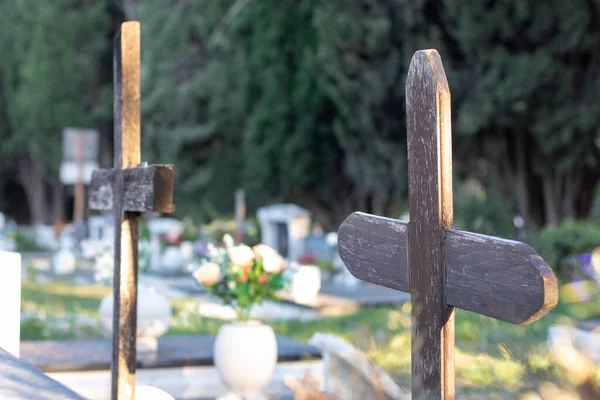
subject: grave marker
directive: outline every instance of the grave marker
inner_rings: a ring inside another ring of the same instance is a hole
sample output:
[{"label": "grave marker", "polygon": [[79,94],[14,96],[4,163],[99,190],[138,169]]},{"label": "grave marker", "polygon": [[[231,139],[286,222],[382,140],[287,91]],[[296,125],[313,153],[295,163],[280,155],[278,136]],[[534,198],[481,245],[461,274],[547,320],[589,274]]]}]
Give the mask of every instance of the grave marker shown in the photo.
[{"label": "grave marker", "polygon": [[136,359],[137,290],[139,217],[145,211],[172,213],[173,182],[174,172],[172,165],[141,165],[140,134],[140,29],[139,22],[126,22],[122,26],[114,41],[114,169],[94,171],[90,185],[89,208],[95,210],[114,210],[115,220],[114,294],[112,358],[111,368],[112,376],[111,399],[134,399]]},{"label": "grave marker", "polygon": [[454,306],[473,312],[516,324],[526,324],[541,318],[555,306],[558,300],[557,281],[551,269],[532,248],[522,243],[453,229],[450,93],[439,54],[434,49],[415,52],[410,65],[406,86],[407,112],[410,222],[406,222],[362,213],[353,213],[339,228],[339,250],[341,258],[354,276],[365,281],[410,293],[412,306],[412,399],[455,399],[454,370]]},{"label": "grave marker", "polygon": [[79,223],[83,221],[84,217],[84,208],[85,184],[89,183],[93,170],[98,168],[98,157],[99,139],[97,131],[90,129],[66,128],[63,132],[63,159],[60,166],[60,179],[63,184],[75,185],[74,190],[74,221]]}]

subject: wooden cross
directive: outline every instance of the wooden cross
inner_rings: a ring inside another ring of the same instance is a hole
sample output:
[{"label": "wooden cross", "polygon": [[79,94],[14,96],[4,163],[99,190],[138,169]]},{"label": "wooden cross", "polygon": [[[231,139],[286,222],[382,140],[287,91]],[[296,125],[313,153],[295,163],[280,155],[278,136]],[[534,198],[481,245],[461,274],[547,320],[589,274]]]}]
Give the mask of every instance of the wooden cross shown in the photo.
[{"label": "wooden cross", "polygon": [[174,170],[172,165],[151,165],[141,164],[140,135],[140,26],[138,22],[126,22],[122,26],[114,41],[114,168],[94,171],[90,185],[89,208],[95,210],[114,210],[115,220],[114,293],[112,356],[112,376],[111,399],[134,399],[136,360],[137,287],[139,218],[142,212],[150,211],[172,213],[173,184]]},{"label": "wooden cross", "polygon": [[441,60],[435,49],[415,52],[411,62],[406,83],[410,222],[405,222],[362,213],[353,213],[339,228],[339,253],[347,268],[358,279],[410,293],[412,310],[412,399],[455,399],[454,370],[454,306],[515,324],[526,324],[541,318],[555,306],[558,300],[557,281],[551,269],[535,251],[523,243],[453,229],[450,92]]}]

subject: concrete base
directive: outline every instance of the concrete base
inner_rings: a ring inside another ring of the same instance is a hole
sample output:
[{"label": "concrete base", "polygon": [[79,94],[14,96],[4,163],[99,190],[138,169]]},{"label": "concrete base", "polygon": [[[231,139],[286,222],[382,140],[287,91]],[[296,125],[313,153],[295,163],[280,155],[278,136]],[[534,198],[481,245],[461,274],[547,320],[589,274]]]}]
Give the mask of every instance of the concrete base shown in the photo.
[{"label": "concrete base", "polygon": [[[149,385],[163,390],[177,399],[194,399],[215,398],[227,396],[228,392],[221,382],[214,367],[202,367],[142,369],[137,371],[137,385]],[[71,372],[51,373],[47,375],[84,397],[91,400],[104,400],[110,398],[110,371],[90,371],[86,372]],[[320,360],[279,363],[269,384],[264,390],[264,394],[276,398],[288,395],[290,391],[283,383],[284,377],[294,377],[301,380],[307,372],[322,383],[323,375],[323,362]]]}]

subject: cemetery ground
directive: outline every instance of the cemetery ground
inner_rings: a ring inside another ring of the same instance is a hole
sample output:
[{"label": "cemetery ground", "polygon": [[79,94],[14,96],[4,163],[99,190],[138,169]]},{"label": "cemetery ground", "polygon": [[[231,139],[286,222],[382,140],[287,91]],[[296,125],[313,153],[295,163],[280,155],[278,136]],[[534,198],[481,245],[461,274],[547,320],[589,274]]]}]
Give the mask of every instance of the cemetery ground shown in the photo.
[{"label": "cemetery ground", "polygon": [[[461,398],[522,398],[531,390],[537,390],[540,385],[566,387],[567,379],[553,361],[547,341],[548,328],[553,324],[593,316],[593,310],[600,309],[598,302],[575,306],[561,304],[545,318],[525,326],[516,326],[458,309],[456,319],[456,364],[458,393]],[[315,332],[330,333],[342,338],[365,352],[369,358],[384,368],[400,385],[408,387],[410,383],[410,303],[397,307],[361,308],[351,315],[321,318],[308,321],[291,320],[281,321],[265,321],[279,334],[305,343]],[[59,280],[48,283],[36,283],[24,279],[22,289],[22,340],[90,339],[104,337],[99,322],[98,308],[103,297],[110,292],[110,287],[97,285],[82,286]],[[199,316],[197,312],[197,300],[188,297],[172,300],[173,318],[167,336],[184,335],[215,335],[226,321]],[[600,378],[600,369],[597,368],[595,376]]]}]

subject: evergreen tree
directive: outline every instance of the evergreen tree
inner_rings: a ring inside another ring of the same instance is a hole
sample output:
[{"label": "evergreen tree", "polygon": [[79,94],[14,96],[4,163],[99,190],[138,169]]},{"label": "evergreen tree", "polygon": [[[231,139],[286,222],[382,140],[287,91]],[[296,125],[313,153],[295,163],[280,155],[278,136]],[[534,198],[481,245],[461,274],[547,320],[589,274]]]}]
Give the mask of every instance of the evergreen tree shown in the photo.
[{"label": "evergreen tree", "polygon": [[39,1],[27,0],[4,0],[0,5],[0,93],[2,99],[0,103],[0,134],[3,163],[10,166],[26,192],[33,224],[49,222],[48,201],[49,197],[48,188],[61,186],[58,182],[58,168],[62,153],[62,129],[69,126],[94,127],[95,111],[102,97],[97,78],[99,57],[107,43],[103,34],[106,18],[103,4],[94,1],[68,0]]}]

